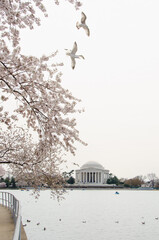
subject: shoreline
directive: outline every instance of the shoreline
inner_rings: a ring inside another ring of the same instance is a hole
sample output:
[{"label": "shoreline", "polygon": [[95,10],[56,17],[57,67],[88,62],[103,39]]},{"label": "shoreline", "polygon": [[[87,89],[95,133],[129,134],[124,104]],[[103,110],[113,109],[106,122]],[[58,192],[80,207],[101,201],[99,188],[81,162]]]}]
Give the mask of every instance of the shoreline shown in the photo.
[{"label": "shoreline", "polygon": [[[80,189],[87,190],[87,189],[98,190],[96,189],[101,190],[99,189],[104,190],[139,190],[137,191],[142,190],[142,191],[146,190],[150,191],[155,191],[159,190],[159,189],[151,188],[144,188],[146,187],[140,188],[142,187],[136,188],[130,188],[126,187],[128,188],[121,186],[100,186],[102,185],[98,186],[84,185],[66,185],[62,188],[67,189],[71,189],[69,190],[78,189],[76,190]],[[22,188],[0,188],[0,191],[10,190],[14,190],[27,191],[32,190],[35,188],[28,187],[24,187]],[[51,188],[40,188],[37,190],[51,190]]]}]

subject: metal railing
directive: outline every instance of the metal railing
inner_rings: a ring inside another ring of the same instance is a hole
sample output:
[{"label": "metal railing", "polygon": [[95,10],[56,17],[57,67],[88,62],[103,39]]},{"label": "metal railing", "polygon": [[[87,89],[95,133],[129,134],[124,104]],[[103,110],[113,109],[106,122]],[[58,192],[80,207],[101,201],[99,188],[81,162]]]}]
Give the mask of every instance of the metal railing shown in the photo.
[{"label": "metal railing", "polygon": [[7,192],[1,192],[0,190],[0,204],[10,209],[12,213],[14,221],[15,227],[13,238],[13,240],[21,240],[21,209],[19,201],[14,197],[15,196]]}]

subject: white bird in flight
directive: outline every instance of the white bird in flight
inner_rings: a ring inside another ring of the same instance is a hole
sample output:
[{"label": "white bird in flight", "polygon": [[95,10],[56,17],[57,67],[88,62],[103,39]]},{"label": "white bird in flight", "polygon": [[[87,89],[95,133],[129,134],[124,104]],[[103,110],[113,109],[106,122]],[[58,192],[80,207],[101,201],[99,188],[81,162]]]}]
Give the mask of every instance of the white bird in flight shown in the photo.
[{"label": "white bird in flight", "polygon": [[77,22],[76,25],[77,28],[80,29],[82,27],[85,31],[88,36],[90,36],[90,31],[88,27],[85,22],[86,22],[87,17],[86,16],[82,11],[81,16],[81,23]]},{"label": "white bird in flight", "polygon": [[73,49],[72,50],[64,49],[67,50],[66,55],[70,56],[71,60],[71,65],[73,70],[74,69],[76,64],[75,58],[83,58],[83,59],[85,58],[81,55],[76,55],[77,49],[77,44],[78,43],[74,42]]}]

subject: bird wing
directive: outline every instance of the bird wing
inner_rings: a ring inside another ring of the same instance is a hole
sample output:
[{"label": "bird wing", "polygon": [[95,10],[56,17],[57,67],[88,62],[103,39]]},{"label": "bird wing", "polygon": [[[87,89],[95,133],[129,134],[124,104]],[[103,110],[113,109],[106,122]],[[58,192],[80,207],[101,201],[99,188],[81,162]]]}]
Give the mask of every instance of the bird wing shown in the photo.
[{"label": "bird wing", "polygon": [[87,25],[83,26],[83,27],[87,35],[90,36],[90,31]]},{"label": "bird wing", "polygon": [[78,43],[74,42],[73,48],[71,52],[73,54],[75,54],[77,51],[77,44]]},{"label": "bird wing", "polygon": [[76,26],[79,30],[80,26],[78,25],[80,25],[78,21],[76,24]]},{"label": "bird wing", "polygon": [[81,58],[85,59],[83,55],[79,55],[78,54],[79,58]]},{"label": "bird wing", "polygon": [[75,64],[76,64],[75,60],[72,56],[71,59],[71,65],[73,70],[75,68]]},{"label": "bird wing", "polygon": [[85,24],[86,19],[88,18],[86,16],[82,11],[81,16],[81,23],[84,24]]}]

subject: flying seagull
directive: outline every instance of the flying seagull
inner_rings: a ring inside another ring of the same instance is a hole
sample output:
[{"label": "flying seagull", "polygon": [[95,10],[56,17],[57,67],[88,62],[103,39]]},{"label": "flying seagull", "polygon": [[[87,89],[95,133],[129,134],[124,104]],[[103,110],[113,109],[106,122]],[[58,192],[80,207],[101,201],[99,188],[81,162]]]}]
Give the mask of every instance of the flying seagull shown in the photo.
[{"label": "flying seagull", "polygon": [[71,60],[71,65],[73,70],[75,68],[75,64],[76,64],[75,58],[83,58],[83,59],[85,58],[81,55],[76,55],[77,49],[77,44],[78,43],[74,42],[73,49],[72,50],[64,49],[67,50],[66,55],[70,56]]},{"label": "flying seagull", "polygon": [[90,31],[88,27],[85,22],[86,22],[87,17],[86,16],[82,11],[81,16],[81,23],[77,22],[76,25],[77,28],[80,29],[82,27],[85,31],[88,36],[90,36]]}]

